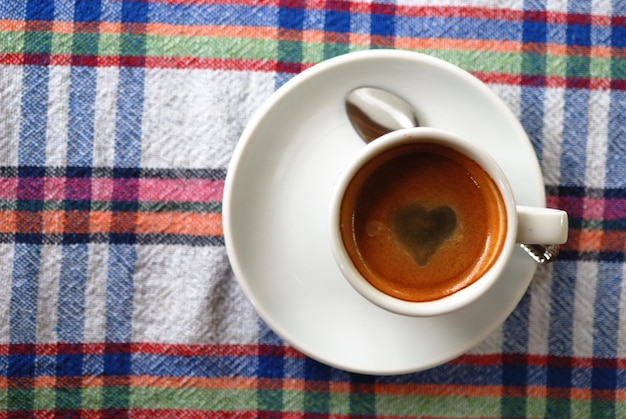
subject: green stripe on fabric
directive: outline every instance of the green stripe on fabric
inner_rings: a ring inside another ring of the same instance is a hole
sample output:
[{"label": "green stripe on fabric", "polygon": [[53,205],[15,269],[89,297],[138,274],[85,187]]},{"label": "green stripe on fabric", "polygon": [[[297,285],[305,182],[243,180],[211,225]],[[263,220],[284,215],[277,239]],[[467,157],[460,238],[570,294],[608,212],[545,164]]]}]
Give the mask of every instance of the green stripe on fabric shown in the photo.
[{"label": "green stripe on fabric", "polygon": [[527,417],[532,418],[542,418],[546,417],[546,399],[542,398],[532,397],[526,397],[526,413]]},{"label": "green stripe on fabric", "polygon": [[610,419],[617,418],[616,412],[615,401],[613,400],[606,400],[592,399],[590,406],[590,417],[595,418]]},{"label": "green stripe on fabric", "polygon": [[6,399],[7,405],[6,407],[8,411],[23,410],[30,410],[33,408],[35,399],[35,390],[29,389],[8,389],[6,393]]},{"label": "green stripe on fabric", "polygon": [[57,409],[69,410],[76,409],[80,409],[82,406],[82,389],[78,388],[61,388],[56,391],[55,398],[55,405]]},{"label": "green stripe on fabric", "polygon": [[325,414],[329,412],[330,402],[330,395],[328,391],[306,391],[302,393],[302,405],[300,409],[297,410],[313,414]]},{"label": "green stripe on fabric", "polygon": [[222,213],[222,203],[220,202],[194,203],[186,202],[139,202],[139,212],[173,212],[208,213]]},{"label": "green stripe on fabric", "polygon": [[24,39],[23,52],[29,54],[48,54],[52,53],[51,48],[52,34],[48,32],[26,32],[24,35]]},{"label": "green stripe on fabric", "polygon": [[[238,38],[184,37],[154,36],[146,36],[146,55],[160,57],[185,57],[189,56],[199,58],[227,58],[254,59],[273,59],[280,58],[281,52],[293,59],[301,57],[298,52],[301,47],[302,41],[279,41],[260,39]],[[294,62],[300,62],[300,58]]]},{"label": "green stripe on fabric", "polygon": [[78,55],[82,55],[95,56],[98,54],[99,38],[99,34],[95,33],[82,33],[80,34],[74,34],[72,37],[72,53]]},{"label": "green stripe on fabric", "polygon": [[521,54],[478,51],[438,50],[427,49],[418,51],[437,57],[454,64],[470,72],[489,72],[513,74],[519,74],[522,65],[523,57]]},{"label": "green stripe on fabric", "polygon": [[141,409],[191,409],[221,411],[254,410],[258,407],[257,390],[222,390],[200,389],[195,388],[189,389],[155,388],[136,387],[130,389],[130,408]]},{"label": "green stripe on fabric", "polygon": [[550,398],[546,400],[546,406],[545,408],[547,417],[560,418],[565,418],[569,417],[573,410],[570,399],[560,398]]},{"label": "green stripe on fabric", "polygon": [[89,388],[83,389],[81,404],[83,409],[90,409],[94,410],[101,409],[103,404],[103,392],[101,387],[96,387],[94,388]]},{"label": "green stripe on fabric", "polygon": [[[569,416],[565,417],[569,417],[592,418],[591,404],[591,400],[570,400],[570,409]],[[547,417],[547,414],[543,416],[543,417]]]},{"label": "green stripe on fabric", "polygon": [[108,409],[123,409],[130,408],[131,392],[130,387],[126,386],[120,386],[116,387],[102,387],[102,404],[101,408]]},{"label": "green stripe on fabric", "polygon": [[438,417],[477,417],[492,418],[501,417],[501,399],[497,397],[480,397],[446,396],[445,398],[433,396],[392,396],[378,395],[376,403],[376,412],[378,415],[401,416],[412,416],[416,415]]},{"label": "green stripe on fabric", "polygon": [[[1,32],[0,37],[0,53],[16,54],[23,53],[100,56],[105,57],[131,54],[140,57],[144,48],[146,57],[160,57],[169,58],[188,57],[204,59],[217,58],[264,60],[274,60],[314,64],[335,56],[350,52],[369,49],[369,46],[328,43],[317,43],[229,37],[199,37],[125,34],[62,34],[43,32]],[[448,61],[470,72],[491,72],[511,74],[610,79],[626,79],[626,58],[572,56],[486,51],[468,51],[441,49],[417,49],[413,51],[425,53]],[[142,43],[146,44],[137,50],[133,47]],[[122,47],[127,53],[121,53]]]},{"label": "green stripe on fabric", "polygon": [[350,415],[350,410],[349,405],[350,395],[346,393],[331,393],[329,403],[329,413],[333,414],[342,415]]},{"label": "green stripe on fabric", "polygon": [[[10,396],[13,411],[26,407],[33,410],[45,410],[55,407],[59,409],[74,409],[97,410],[104,408],[112,409],[129,407],[135,409],[189,409],[219,411],[256,410],[261,408],[257,390],[206,389],[194,388],[172,388],[126,387],[114,387],[65,388],[9,389],[0,390],[0,410],[6,410],[6,401]],[[289,390],[275,390],[273,397],[280,397],[283,411],[345,415],[353,413],[349,405],[350,393],[325,393]],[[108,394],[107,406],[103,406],[103,394],[106,390]],[[30,397],[33,402],[30,406],[23,403]],[[322,403],[314,402],[305,406],[304,399],[309,399],[309,403],[315,400]],[[125,399],[126,391],[130,393],[129,399]],[[317,409],[324,405],[326,409]]]},{"label": "green stripe on fabric", "polygon": [[0,32],[0,53],[22,53],[24,49],[24,42],[25,38],[23,32]]}]

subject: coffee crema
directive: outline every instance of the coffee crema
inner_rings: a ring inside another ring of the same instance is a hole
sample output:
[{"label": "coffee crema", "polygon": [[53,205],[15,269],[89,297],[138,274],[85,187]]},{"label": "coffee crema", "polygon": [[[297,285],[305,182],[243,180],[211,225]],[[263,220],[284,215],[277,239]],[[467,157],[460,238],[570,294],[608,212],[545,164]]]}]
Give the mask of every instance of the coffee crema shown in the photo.
[{"label": "coffee crema", "polygon": [[483,275],[497,259],[505,241],[507,221],[504,201],[494,181],[476,162],[451,148],[436,144],[417,143],[400,146],[383,153],[365,164],[348,185],[341,204],[340,227],[343,242],[356,268],[374,287],[391,296],[409,301],[429,301],[442,298],[470,285]]}]

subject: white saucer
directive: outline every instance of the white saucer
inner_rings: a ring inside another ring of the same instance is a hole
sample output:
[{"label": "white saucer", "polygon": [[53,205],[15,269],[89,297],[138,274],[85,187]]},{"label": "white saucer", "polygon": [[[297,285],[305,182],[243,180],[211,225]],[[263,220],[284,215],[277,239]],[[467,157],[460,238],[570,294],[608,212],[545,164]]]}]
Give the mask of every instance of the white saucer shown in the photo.
[{"label": "white saucer", "polygon": [[346,162],[364,144],[353,130],[344,111],[344,96],[355,87],[367,85],[385,88],[407,98],[419,112],[421,125],[443,128],[474,140],[492,153],[509,178],[518,204],[545,207],[544,185],[536,155],[521,125],[498,97],[485,85],[465,71],[438,59],[417,53],[394,50],[372,50],[345,55],[323,62],[299,74],[273,94],[250,121],[237,146],[227,175],[223,203],[224,236],[229,257],[238,281],[264,321],[289,344],[320,362],[349,371],[373,374],[398,374],[426,369],[443,363],[464,353],[496,329],[514,309],[531,281],[537,265],[521,249],[517,249],[501,280],[484,296],[468,308],[439,317],[413,318],[389,313],[371,304],[350,287],[334,263],[328,244],[327,217],[331,188]]}]

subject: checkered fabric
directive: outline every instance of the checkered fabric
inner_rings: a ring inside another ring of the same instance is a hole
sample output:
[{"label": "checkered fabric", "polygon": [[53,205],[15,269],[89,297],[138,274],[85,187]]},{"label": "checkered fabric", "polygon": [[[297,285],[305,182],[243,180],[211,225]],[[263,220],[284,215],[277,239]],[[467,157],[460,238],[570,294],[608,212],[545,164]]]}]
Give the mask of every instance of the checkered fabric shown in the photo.
[{"label": "checkered fabric", "polygon": [[[341,418],[350,417],[575,417],[626,418],[626,145],[626,2],[622,0],[405,0],[376,2],[331,0],[8,0],[0,2],[0,418],[47,417],[268,417]],[[419,51],[453,62],[487,83],[515,113],[531,138],[545,176],[549,206],[569,211],[570,239],[556,262],[540,267],[524,299],[502,326],[472,351],[435,369],[401,376],[368,376],[344,372],[311,360],[284,343],[259,318],[234,279],[224,248],[221,214],[224,179],[233,149],[249,117],[276,89],[300,71],[330,57],[358,50],[383,47]]]}]

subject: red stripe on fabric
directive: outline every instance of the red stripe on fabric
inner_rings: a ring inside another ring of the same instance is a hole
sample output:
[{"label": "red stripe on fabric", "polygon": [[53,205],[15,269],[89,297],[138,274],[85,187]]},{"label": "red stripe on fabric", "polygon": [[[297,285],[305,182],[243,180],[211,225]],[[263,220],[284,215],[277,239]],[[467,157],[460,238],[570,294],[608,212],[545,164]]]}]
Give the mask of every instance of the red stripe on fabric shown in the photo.
[{"label": "red stripe on fabric", "polygon": [[[129,418],[134,419],[153,419],[168,418],[183,417],[187,419],[221,418],[228,419],[232,418],[251,419],[259,417],[259,412],[255,410],[253,411],[200,411],[188,409],[160,409],[156,410],[146,409],[133,409],[129,411]],[[281,412],[280,417],[286,417]]]},{"label": "red stripe on fabric", "polygon": [[62,354],[100,355],[105,354],[142,354],[157,355],[213,357],[226,356],[241,357],[262,355],[301,359],[305,357],[302,353],[291,347],[275,345],[199,345],[146,343],[93,343],[71,344],[62,343],[40,344],[10,344],[0,345],[0,355],[28,355],[51,356]]},{"label": "red stripe on fabric", "polygon": [[135,343],[131,345],[133,353],[156,355],[185,356],[232,356],[237,357],[258,356],[258,345],[181,345],[169,344],[147,343]]},{"label": "red stripe on fabric", "polygon": [[[235,418],[240,419],[251,419],[260,417],[258,410],[250,411],[237,410],[229,411],[213,411],[186,409],[132,409],[105,409],[99,410],[77,409],[47,409],[24,411],[0,412],[0,419],[45,418],[72,418],[77,417],[89,419],[92,418],[106,418],[153,419],[177,418],[194,419],[214,418],[225,419]],[[287,418],[292,417],[290,413],[280,413],[280,418]],[[333,418],[341,419],[349,416],[339,416],[333,415]]]},{"label": "red stripe on fabric", "polygon": [[[271,72],[276,72],[277,62],[273,60],[226,59],[212,58],[208,59],[189,57],[146,57],[146,68],[199,69],[207,69],[231,71],[248,71]],[[306,65],[300,65],[306,67]]]}]

